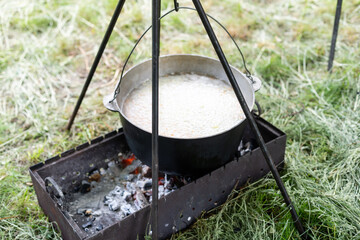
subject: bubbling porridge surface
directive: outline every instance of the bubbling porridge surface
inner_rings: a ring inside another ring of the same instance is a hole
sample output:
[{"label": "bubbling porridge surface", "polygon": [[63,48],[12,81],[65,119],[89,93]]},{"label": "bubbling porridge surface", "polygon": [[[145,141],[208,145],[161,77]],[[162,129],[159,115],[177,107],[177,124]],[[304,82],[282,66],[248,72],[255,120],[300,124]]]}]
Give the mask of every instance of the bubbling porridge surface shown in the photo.
[{"label": "bubbling porridge surface", "polygon": [[[245,117],[231,86],[224,81],[207,76],[192,74],[180,74],[178,75],[170,75],[159,78],[159,135],[164,136],[178,138],[199,138],[214,135],[230,129],[239,123]],[[151,81],[148,79],[130,93],[126,98],[123,104],[123,112],[130,122],[146,131],[151,132],[152,126],[152,100]]]}]

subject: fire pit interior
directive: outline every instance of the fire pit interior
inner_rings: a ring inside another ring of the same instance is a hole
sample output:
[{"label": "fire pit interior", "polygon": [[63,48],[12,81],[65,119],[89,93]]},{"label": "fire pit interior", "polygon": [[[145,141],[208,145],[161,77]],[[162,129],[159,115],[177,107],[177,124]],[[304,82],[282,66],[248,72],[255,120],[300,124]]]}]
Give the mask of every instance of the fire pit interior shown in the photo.
[{"label": "fire pit interior", "polygon": [[[103,159],[107,166],[99,168],[95,166],[91,171],[85,174],[85,178],[78,184],[74,186],[73,192],[69,192],[65,201],[65,208],[73,219],[83,230],[91,235],[101,230],[105,227],[109,227],[117,222],[143,208],[152,201],[152,190],[151,169],[147,166],[143,164],[130,152],[121,152],[110,159]],[[176,176],[170,176],[166,174],[160,174],[159,181],[159,198],[167,195],[173,191],[185,185],[191,181],[191,178],[187,178]],[[78,172],[73,173],[78,175]]]},{"label": "fire pit interior", "polygon": [[[151,169],[135,158],[128,148],[122,129],[120,129],[86,143],[31,167],[30,172],[39,203],[42,208],[51,221],[56,221],[63,238],[71,240],[82,239],[143,239],[147,231],[150,217],[151,187]],[[159,215],[159,237],[163,239],[193,223],[202,213],[222,204],[235,186],[240,187],[249,182],[255,181],[268,173],[269,169],[260,150],[254,140],[250,130],[246,127],[244,137],[234,160],[219,168],[204,175],[193,178],[160,174],[159,179],[159,211],[163,214]],[[286,135],[259,117],[257,121],[265,141],[277,165],[280,166],[284,158]]]}]

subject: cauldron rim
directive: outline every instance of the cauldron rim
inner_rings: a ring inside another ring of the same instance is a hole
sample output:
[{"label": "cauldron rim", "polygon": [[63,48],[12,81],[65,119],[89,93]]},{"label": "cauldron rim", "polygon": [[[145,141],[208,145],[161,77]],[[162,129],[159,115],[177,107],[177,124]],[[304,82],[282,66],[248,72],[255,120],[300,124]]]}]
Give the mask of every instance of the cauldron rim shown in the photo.
[{"label": "cauldron rim", "polygon": [[[245,115],[243,119],[242,119],[230,128],[229,128],[217,133],[200,137],[175,137],[160,135],[158,136],[166,139],[170,139],[193,140],[197,140],[206,139],[218,136],[230,131],[236,128],[243,123],[246,119]],[[186,57],[199,58],[204,60],[208,60],[212,61],[217,64],[221,64],[219,60],[211,57],[195,54],[169,54],[160,56],[160,61],[165,58],[182,57]],[[129,120],[127,116],[123,112],[123,107],[119,107],[118,102],[118,97],[122,94],[118,93],[120,94],[116,97],[116,101],[112,101],[112,105],[115,109],[115,111],[119,112],[122,117],[127,121],[136,127],[150,134],[153,132],[148,131]],[[254,90],[253,85],[247,77],[239,70],[235,66],[230,65],[231,69],[236,72],[240,74],[249,84],[253,91],[253,96],[252,100],[250,104],[248,104],[250,111],[252,110],[255,102],[255,93],[258,89]],[[127,70],[124,74],[122,78],[125,78],[128,73],[134,71],[142,65],[147,64],[145,63],[150,62],[153,60],[150,58],[142,61],[136,64]],[[121,89],[121,78],[117,85],[120,85],[120,91]],[[221,81],[225,81],[223,80],[211,75],[207,75],[213,77],[215,77]],[[175,74],[180,73],[186,73],[186,72],[175,72]],[[194,72],[187,72],[192,74]],[[109,110],[114,110],[113,108]]]}]

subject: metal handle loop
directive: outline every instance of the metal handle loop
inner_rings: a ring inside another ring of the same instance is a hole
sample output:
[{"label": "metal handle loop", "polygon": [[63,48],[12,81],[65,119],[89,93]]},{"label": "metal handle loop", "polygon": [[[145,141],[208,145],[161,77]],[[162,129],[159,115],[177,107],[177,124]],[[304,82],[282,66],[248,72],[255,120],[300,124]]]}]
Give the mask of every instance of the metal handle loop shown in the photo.
[{"label": "metal handle loop", "polygon": [[[206,15],[218,24],[228,35],[238,50],[241,56],[245,70],[245,76],[250,80],[253,85],[255,82],[250,71],[247,69],[245,58],[240,48],[233,37],[231,35],[224,25],[223,25],[216,19],[207,13]],[[120,84],[127,64],[135,49],[139,43],[150,29],[153,28],[151,24],[144,32],[136,42],[125,62],[122,69],[120,78],[115,90],[113,98],[108,103],[112,103],[116,98],[120,91]],[[165,17],[171,13],[175,11],[179,11],[179,9],[183,9],[195,11],[197,10],[195,8],[185,7],[179,7],[177,0],[174,0],[174,2],[175,8],[169,11],[160,17],[159,19],[161,19]]]},{"label": "metal handle loop", "polygon": [[255,112],[258,117],[262,117],[261,116],[263,112],[263,111],[259,103],[255,100],[255,104],[257,108],[257,112],[256,110]]}]

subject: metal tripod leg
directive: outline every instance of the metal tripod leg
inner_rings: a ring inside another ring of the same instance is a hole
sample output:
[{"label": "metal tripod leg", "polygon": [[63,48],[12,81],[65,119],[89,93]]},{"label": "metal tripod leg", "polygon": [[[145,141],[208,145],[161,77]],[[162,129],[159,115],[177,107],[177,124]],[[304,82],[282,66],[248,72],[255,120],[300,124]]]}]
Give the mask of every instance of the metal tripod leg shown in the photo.
[{"label": "metal tripod leg", "polygon": [[119,0],[106,32],[100,46],[96,56],[92,65],[81,93],[68,123],[66,127],[67,130],[70,130],[71,127],[77,114],[82,102],[83,98],[84,98],[91,81],[96,70],[99,62],[101,58],[109,39],[111,35],[120,13],[125,2],[125,0]]},{"label": "metal tripod leg", "polygon": [[334,22],[333,31],[331,43],[329,58],[328,62],[328,66],[327,70],[330,72],[331,72],[333,65],[333,64],[335,53],[336,42],[338,33],[340,17],[341,13],[342,4],[342,0],[338,0],[336,10]]},{"label": "metal tripod leg", "polygon": [[229,65],[220,45],[203,8],[199,0],[193,0],[193,3],[205,28],[207,33],[220,61],[231,84],[248,121],[253,132],[255,133],[256,139],[260,147],[274,177],[277,184],[286,203],[289,208],[296,227],[300,235],[304,239],[309,239],[300,221],[296,211],[292,203],[290,198],[273,161],[262,137],[254,118],[249,109],[247,105],[244,97],[237,83]]},{"label": "metal tripod leg", "polygon": [[151,221],[152,239],[157,240],[158,238],[158,176],[159,168],[158,147],[159,149],[158,140],[158,124],[159,120],[158,116],[159,86],[159,64],[160,42],[160,22],[161,0],[153,0],[152,3],[152,63],[152,194],[151,217]]}]

